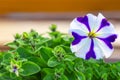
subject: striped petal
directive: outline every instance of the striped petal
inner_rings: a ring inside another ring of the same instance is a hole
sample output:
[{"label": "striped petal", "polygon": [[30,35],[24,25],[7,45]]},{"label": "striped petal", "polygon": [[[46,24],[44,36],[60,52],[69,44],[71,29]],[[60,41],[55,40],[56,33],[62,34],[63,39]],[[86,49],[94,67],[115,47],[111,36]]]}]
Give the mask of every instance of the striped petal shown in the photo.
[{"label": "striped petal", "polygon": [[110,25],[106,27],[101,28],[98,32],[96,32],[97,37],[104,38],[105,38],[111,35],[116,34],[114,27],[110,22]]},{"label": "striped petal", "polygon": [[92,58],[96,59],[95,51],[94,50],[94,45],[95,47],[93,39],[91,39],[91,42],[89,50],[86,55],[86,59],[88,60],[88,59]]},{"label": "striped petal", "polygon": [[88,36],[88,33],[81,31],[83,30],[76,29],[72,29],[71,33],[74,32],[82,36]]},{"label": "striped petal", "polygon": [[77,44],[83,39],[87,37],[88,36],[82,36],[74,32],[72,32],[73,37],[74,35],[74,41],[73,39],[72,45],[76,45]]},{"label": "striped petal", "polygon": [[113,34],[115,35],[111,35],[105,38],[97,38],[100,39],[102,41],[111,49],[113,48],[111,42],[114,42],[117,37],[117,35]]},{"label": "striped petal", "polygon": [[[110,46],[106,45],[107,43],[105,41],[95,38],[97,39],[93,39],[95,40],[95,44],[98,49],[99,47],[98,51],[96,49],[95,53],[97,54],[99,53],[97,52],[101,52],[101,56],[105,56],[103,57],[107,58],[111,56],[113,51],[114,51],[114,49],[109,47]],[[111,43],[108,44],[111,46],[112,47]],[[99,57],[100,57],[100,56],[99,55]]]},{"label": "striped petal", "polygon": [[[105,18],[100,12],[98,15],[99,16],[95,16],[92,14],[87,14],[89,26],[91,31],[94,31],[95,32],[103,27],[107,26],[106,25],[107,20]],[[102,24],[101,25],[101,23],[102,23]]]},{"label": "striped petal", "polygon": [[89,26],[90,26],[90,30],[92,31],[96,31],[96,28],[97,24],[96,26],[97,18],[97,17],[92,14],[87,14]]},{"label": "striped petal", "polygon": [[87,14],[90,27],[91,31],[98,32],[101,28],[109,26],[110,24],[106,19],[100,12],[97,17],[91,14]]},{"label": "striped petal", "polygon": [[85,17],[77,17],[77,19],[76,19],[79,23],[84,24],[86,28],[87,28],[89,32],[91,31],[90,26],[88,20],[88,16],[83,16]]},{"label": "striped petal", "polygon": [[[88,20],[81,17],[78,17],[76,18],[71,22],[70,27],[70,31],[71,33],[73,29],[77,29],[81,31],[81,32],[88,33],[89,33],[88,27],[87,29],[85,22],[84,24],[85,20],[87,21]],[[82,19],[83,19],[83,20],[82,21]]]},{"label": "striped petal", "polygon": [[102,27],[105,27],[105,24],[102,24],[106,22],[104,21],[107,21],[104,16],[100,13],[99,13],[97,17],[96,22],[92,24],[95,24],[94,30],[95,32],[99,31]]},{"label": "striped petal", "polygon": [[97,40],[95,39],[97,38],[93,39],[94,41],[94,50],[96,57],[96,59],[102,59],[104,56],[103,52],[100,46],[99,45]]},{"label": "striped petal", "polygon": [[71,45],[71,47],[70,47],[73,53],[74,51],[76,56],[81,58],[86,59],[86,53],[89,51],[91,43],[91,39],[87,38],[83,38],[85,39],[82,39],[80,43],[76,45]]}]

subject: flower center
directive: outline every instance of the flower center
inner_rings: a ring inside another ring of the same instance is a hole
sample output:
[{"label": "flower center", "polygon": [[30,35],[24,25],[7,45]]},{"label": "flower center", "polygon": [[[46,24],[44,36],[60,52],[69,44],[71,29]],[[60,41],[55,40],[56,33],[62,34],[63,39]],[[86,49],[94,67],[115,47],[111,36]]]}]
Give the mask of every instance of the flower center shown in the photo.
[{"label": "flower center", "polygon": [[88,35],[89,38],[95,38],[96,36],[97,35],[93,32],[90,32]]}]

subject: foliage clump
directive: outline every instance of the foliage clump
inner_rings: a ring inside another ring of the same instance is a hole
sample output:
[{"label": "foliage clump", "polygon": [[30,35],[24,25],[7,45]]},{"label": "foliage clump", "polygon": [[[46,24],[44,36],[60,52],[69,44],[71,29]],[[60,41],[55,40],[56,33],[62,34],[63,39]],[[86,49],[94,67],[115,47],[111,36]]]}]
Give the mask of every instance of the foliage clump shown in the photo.
[{"label": "foliage clump", "polygon": [[0,52],[0,80],[120,80],[120,62],[110,63],[105,63],[104,60],[93,60],[95,59],[84,60],[80,58],[75,57],[73,53],[72,53],[70,49],[70,45],[73,40],[73,38],[66,34],[64,34],[56,30],[57,26],[55,25],[51,25],[50,30],[52,31],[48,32],[48,33],[50,37],[43,37],[43,35],[39,35],[37,31],[31,30],[29,33],[25,32],[21,33],[23,34],[17,34],[13,37],[15,37],[15,40],[14,41],[7,44],[10,48],[8,51]]}]

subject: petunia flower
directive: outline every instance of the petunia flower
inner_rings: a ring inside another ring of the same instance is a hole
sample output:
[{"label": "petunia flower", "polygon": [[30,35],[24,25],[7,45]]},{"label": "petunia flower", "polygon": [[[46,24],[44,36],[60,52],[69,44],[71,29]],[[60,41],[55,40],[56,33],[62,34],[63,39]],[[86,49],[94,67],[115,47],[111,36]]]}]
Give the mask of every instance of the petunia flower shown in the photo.
[{"label": "petunia flower", "polygon": [[100,13],[99,12],[98,16],[94,16],[93,14],[88,14],[83,17],[78,17],[73,20],[70,25],[70,33],[73,35],[74,39],[71,45],[71,47],[70,47],[72,52],[74,52],[77,57],[80,57],[84,59],[88,59],[92,58],[96,59],[107,58],[111,56],[113,51],[114,50],[112,44],[110,43],[114,42],[117,37],[113,24],[107,21],[105,17]]}]

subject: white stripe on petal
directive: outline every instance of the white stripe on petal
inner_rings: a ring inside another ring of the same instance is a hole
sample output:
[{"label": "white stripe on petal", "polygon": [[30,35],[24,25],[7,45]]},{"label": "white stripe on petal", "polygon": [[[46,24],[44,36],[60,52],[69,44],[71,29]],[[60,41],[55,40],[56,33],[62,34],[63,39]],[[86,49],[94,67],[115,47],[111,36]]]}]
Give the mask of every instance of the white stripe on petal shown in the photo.
[{"label": "white stripe on petal", "polygon": [[97,17],[98,17],[99,20],[101,20],[105,18],[100,12]]},{"label": "white stripe on petal", "polygon": [[116,34],[115,30],[112,24],[110,22],[110,25],[106,27],[101,28],[101,30],[100,30],[96,33],[97,37],[104,38],[105,38],[113,34]]},{"label": "white stripe on petal", "polygon": [[97,17],[96,22],[93,24],[95,24],[94,31],[96,32],[99,28],[101,24],[102,19],[106,19],[105,18],[100,12]]},{"label": "white stripe on petal", "polygon": [[95,44],[99,47],[99,50],[102,50],[100,51],[102,55],[103,54],[105,57],[106,58],[110,57],[112,54],[114,50],[115,49],[110,49],[103,41],[96,38],[93,40],[95,40]]},{"label": "white stripe on petal", "polygon": [[75,52],[75,54],[77,57],[81,57],[81,58],[85,59],[86,53],[89,51],[91,43],[91,39],[87,38],[84,39],[83,38],[79,44],[72,46],[71,44],[71,48],[72,52]]},{"label": "white stripe on petal", "polygon": [[91,31],[97,31],[95,30],[96,28],[96,23],[97,17],[95,15],[91,14],[87,14],[89,26],[90,26]]},{"label": "white stripe on petal", "polygon": [[74,32],[81,36],[88,36],[88,33],[81,31],[83,30],[76,29],[72,29],[71,32]]},{"label": "white stripe on petal", "polygon": [[84,24],[77,21],[76,18],[71,22],[70,27],[70,32],[72,32],[72,29],[77,29],[83,31],[81,32],[89,33],[88,29],[87,28]]},{"label": "white stripe on petal", "polygon": [[97,17],[97,26],[98,28],[101,24],[101,21],[106,18],[100,13],[99,13]]},{"label": "white stripe on petal", "polygon": [[95,38],[93,39],[94,41],[94,50],[96,57],[96,59],[103,59],[104,55],[101,48],[98,44],[97,40]]}]

